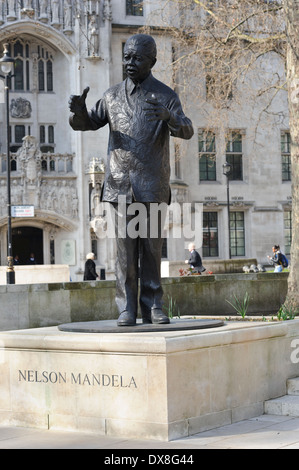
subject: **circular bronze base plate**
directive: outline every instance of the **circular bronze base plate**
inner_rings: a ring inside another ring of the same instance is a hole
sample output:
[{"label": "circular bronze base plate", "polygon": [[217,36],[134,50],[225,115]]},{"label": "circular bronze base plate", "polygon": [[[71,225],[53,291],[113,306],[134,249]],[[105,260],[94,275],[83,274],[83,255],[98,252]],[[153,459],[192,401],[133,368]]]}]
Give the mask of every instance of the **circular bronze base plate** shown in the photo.
[{"label": "circular bronze base plate", "polygon": [[90,321],[84,322],[77,322],[58,325],[59,331],[90,333],[131,333],[154,332],[161,332],[176,331],[191,330],[212,328],[224,326],[224,322],[220,320],[214,320],[186,319],[188,320],[180,319],[171,319],[169,324],[144,324],[138,319],[135,326],[117,326],[117,320]]}]

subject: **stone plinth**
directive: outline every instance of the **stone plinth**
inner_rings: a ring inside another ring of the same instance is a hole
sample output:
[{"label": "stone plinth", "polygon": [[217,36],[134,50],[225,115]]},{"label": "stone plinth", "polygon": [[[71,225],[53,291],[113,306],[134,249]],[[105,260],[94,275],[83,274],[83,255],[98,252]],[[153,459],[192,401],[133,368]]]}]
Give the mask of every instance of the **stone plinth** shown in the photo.
[{"label": "stone plinth", "polygon": [[[18,265],[14,266],[15,276],[15,284],[30,284],[49,283],[70,282],[70,270],[68,265]],[[0,266],[0,285],[7,285],[6,276],[6,266]]]},{"label": "stone plinth", "polygon": [[281,323],[237,322],[211,329],[130,333],[81,333],[61,331],[56,327],[51,327],[0,333],[0,424],[93,432],[104,435],[163,440],[171,440],[262,414],[264,401],[285,394],[286,379],[297,375],[298,364],[291,362],[293,339],[299,337],[299,320]]}]

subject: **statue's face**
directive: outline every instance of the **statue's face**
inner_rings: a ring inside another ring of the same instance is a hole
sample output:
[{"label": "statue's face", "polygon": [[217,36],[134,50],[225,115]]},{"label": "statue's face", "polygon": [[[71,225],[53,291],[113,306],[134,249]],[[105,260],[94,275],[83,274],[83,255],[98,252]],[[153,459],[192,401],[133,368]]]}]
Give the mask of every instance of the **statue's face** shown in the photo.
[{"label": "statue's face", "polygon": [[124,56],[123,61],[127,75],[134,81],[139,82],[143,81],[149,74],[151,69],[155,63],[155,59],[146,54],[148,49],[143,45],[136,42],[126,43],[124,50]]}]

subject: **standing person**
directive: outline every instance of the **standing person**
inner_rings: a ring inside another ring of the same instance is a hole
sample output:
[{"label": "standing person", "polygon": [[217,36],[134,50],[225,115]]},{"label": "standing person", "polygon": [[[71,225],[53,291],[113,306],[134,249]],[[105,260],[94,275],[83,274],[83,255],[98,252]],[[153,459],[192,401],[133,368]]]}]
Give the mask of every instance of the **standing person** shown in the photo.
[{"label": "standing person", "polygon": [[36,263],[35,257],[34,253],[30,253],[30,258],[29,256],[28,264],[33,265],[37,264]]},{"label": "standing person", "polygon": [[190,243],[188,246],[189,252],[190,252],[190,256],[188,260],[184,261],[189,264],[190,264],[190,268],[195,272],[200,273],[205,271],[206,269],[203,267],[201,257],[197,251],[195,249],[195,245],[194,243]]},{"label": "standing person", "polygon": [[20,265],[20,262],[18,254],[17,256],[16,254],[13,260],[13,264],[16,265]]},{"label": "standing person", "polygon": [[[126,228],[134,216],[128,216],[130,205],[135,202],[143,204],[147,211],[147,229],[149,225],[149,208],[152,203],[170,203],[170,188],[169,139],[170,135],[189,140],[193,134],[192,122],[184,115],[178,95],[167,86],[153,77],[151,70],[156,62],[156,43],[150,35],[136,34],[129,38],[125,44],[123,61],[127,75],[126,79],[121,83],[108,89],[89,113],[84,102],[90,88],[86,87],[81,96],[71,96],[69,103],[71,112],[70,124],[74,130],[96,130],[108,124],[110,128],[107,165],[102,200],[112,203],[117,212],[119,208],[119,197],[125,198],[127,206],[126,217]],[[156,236],[151,236],[148,229],[145,237],[130,237],[127,229],[125,237],[118,236],[118,226],[116,226],[117,257],[116,264],[116,303],[119,311],[118,326],[136,325],[138,282],[138,260],[140,264],[140,304],[143,323],[169,323],[169,319],[162,310],[162,299],[163,293],[161,285],[160,272],[162,245],[162,221]]]},{"label": "standing person", "polygon": [[86,260],[85,264],[84,275],[83,280],[95,280],[99,277],[96,271],[96,266],[94,260],[95,256],[94,253],[88,253],[86,256]]},{"label": "standing person", "polygon": [[272,247],[273,257],[267,256],[268,258],[275,266],[274,272],[282,272],[284,267],[284,257],[281,252],[280,250],[280,246],[279,245],[275,245]]}]

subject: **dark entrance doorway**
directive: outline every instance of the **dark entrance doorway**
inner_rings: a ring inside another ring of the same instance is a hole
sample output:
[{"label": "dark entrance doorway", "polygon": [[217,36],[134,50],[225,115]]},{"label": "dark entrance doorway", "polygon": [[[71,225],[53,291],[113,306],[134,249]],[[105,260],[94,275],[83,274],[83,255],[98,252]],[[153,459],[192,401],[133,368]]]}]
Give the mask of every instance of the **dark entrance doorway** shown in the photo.
[{"label": "dark entrance doorway", "polygon": [[20,260],[20,264],[24,265],[31,264],[29,260],[31,252],[35,254],[35,264],[43,264],[43,230],[38,228],[27,226],[23,226],[21,227],[17,227],[12,229],[12,244],[13,256],[18,255]]}]

